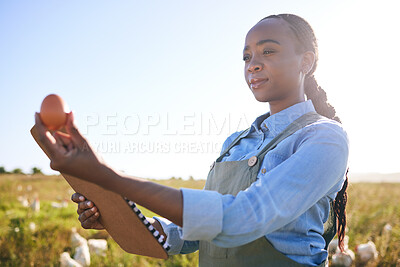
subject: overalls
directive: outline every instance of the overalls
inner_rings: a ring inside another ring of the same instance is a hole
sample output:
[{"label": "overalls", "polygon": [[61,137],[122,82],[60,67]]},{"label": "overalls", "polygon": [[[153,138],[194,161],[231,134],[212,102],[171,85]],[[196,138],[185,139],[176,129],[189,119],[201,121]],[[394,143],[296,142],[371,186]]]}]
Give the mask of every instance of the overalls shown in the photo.
[{"label": "overalls", "polygon": [[[211,167],[204,189],[217,191],[222,194],[230,194],[236,196],[238,192],[246,189],[256,180],[261,164],[266,153],[276,147],[278,143],[298,130],[324,117],[313,111],[303,115],[297,119],[288,126],[270,142],[256,155],[247,160],[220,162],[224,155],[240,140],[240,136],[250,129],[244,130],[214,162]],[[199,267],[211,267],[215,266],[219,267],[270,266],[278,267],[285,266],[305,266],[287,257],[273,247],[271,243],[263,236],[247,244],[241,246],[230,248],[221,248],[207,241],[200,241],[199,246]],[[331,202],[330,214],[328,219],[324,226],[324,236],[326,243],[325,250],[336,233],[336,222]],[[325,266],[325,261],[319,266]]]}]

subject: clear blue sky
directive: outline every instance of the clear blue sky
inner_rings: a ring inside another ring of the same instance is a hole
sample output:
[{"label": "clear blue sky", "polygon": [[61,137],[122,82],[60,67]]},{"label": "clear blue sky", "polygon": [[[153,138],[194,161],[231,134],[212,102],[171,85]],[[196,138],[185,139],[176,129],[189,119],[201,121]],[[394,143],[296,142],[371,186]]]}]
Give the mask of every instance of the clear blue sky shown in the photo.
[{"label": "clear blue sky", "polygon": [[47,94],[56,93],[63,97],[75,114],[79,128],[109,164],[132,175],[153,178],[183,177],[206,178],[211,163],[217,156],[224,140],[233,132],[245,128],[258,116],[270,110],[268,104],[257,102],[244,82],[242,52],[246,32],[260,19],[270,14],[295,13],[307,19],[315,30],[320,46],[320,60],[316,76],[342,120],[351,142],[350,165],[351,172],[400,172],[397,151],[400,151],[398,105],[400,88],[397,77],[400,41],[395,25],[400,25],[395,1],[165,1],[22,1],[0,1],[0,165],[9,170],[19,167],[28,173],[33,166],[41,167],[46,173],[51,173],[48,160],[30,136],[29,130],[34,123],[34,112],[39,110],[41,101]]}]

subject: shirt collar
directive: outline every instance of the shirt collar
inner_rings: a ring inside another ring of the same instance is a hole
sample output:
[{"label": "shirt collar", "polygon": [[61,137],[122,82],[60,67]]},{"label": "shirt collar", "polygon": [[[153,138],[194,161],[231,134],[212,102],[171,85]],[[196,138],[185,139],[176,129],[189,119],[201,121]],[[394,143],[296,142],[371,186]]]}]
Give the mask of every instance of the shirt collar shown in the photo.
[{"label": "shirt collar", "polygon": [[268,112],[257,117],[255,121],[251,125],[249,131],[242,136],[244,137],[253,132],[261,133],[269,130],[273,138],[285,129],[285,128],[298,118],[307,113],[313,111],[315,112],[315,108],[313,104],[311,99],[308,100],[297,103],[279,112],[272,115]]}]

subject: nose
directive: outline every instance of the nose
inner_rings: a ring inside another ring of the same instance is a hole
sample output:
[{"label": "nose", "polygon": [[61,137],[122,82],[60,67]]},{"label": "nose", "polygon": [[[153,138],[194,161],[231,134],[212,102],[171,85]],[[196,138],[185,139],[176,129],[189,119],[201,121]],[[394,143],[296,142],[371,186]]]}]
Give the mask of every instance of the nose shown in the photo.
[{"label": "nose", "polygon": [[261,71],[263,68],[263,64],[258,61],[252,60],[248,66],[247,70],[251,73]]}]

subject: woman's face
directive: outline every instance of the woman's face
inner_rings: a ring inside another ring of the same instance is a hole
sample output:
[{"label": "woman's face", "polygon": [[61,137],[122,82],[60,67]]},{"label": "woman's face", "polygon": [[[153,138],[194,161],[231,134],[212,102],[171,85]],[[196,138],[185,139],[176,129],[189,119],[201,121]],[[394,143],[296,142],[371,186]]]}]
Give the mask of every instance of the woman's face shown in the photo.
[{"label": "woman's face", "polygon": [[257,23],[247,34],[243,54],[243,59],[245,63],[244,70],[245,78],[248,85],[257,100],[261,102],[281,101],[285,99],[300,95],[298,90],[303,90],[302,84],[303,80],[301,72],[302,60],[302,55],[296,52],[296,45],[297,40],[287,22],[282,19],[270,18]]}]

